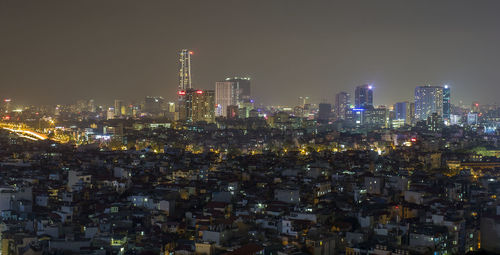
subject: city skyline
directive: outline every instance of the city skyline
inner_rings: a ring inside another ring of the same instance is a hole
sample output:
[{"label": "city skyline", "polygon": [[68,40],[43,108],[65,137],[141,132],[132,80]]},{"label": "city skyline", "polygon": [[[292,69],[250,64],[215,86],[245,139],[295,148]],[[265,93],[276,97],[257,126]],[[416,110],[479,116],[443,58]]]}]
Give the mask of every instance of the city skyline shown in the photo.
[{"label": "city skyline", "polygon": [[[292,105],[298,96],[309,96],[314,103],[326,99],[332,104],[336,93],[343,91],[352,93],[355,86],[367,83],[374,84],[375,94],[374,105],[387,105],[411,99],[415,86],[449,84],[454,91],[452,103],[479,101],[483,103],[499,103],[494,95],[500,92],[495,70],[498,52],[494,50],[500,39],[495,26],[500,20],[494,12],[496,2],[480,5],[459,1],[426,2],[402,4],[390,0],[364,4],[320,1],[313,4],[289,1],[235,3],[228,1],[204,2],[151,2],[136,7],[132,1],[108,2],[82,2],[64,3],[56,1],[49,3],[2,3],[0,28],[5,38],[0,44],[0,50],[3,57],[0,61],[0,93],[3,98],[15,98],[23,103],[43,104],[54,103],[69,103],[81,98],[94,98],[97,103],[117,99],[130,100],[149,96],[162,96],[171,101],[178,85],[178,64],[175,60],[179,50],[187,48],[193,50],[193,88],[213,89],[214,84],[225,77],[247,76],[252,78],[253,94],[258,103]],[[175,23],[183,14],[174,11],[181,8],[189,9],[185,22]],[[227,22],[223,17],[225,13],[236,18],[236,22]]]},{"label": "city skyline", "polygon": [[84,254],[93,255],[234,255],[309,254],[313,255],[354,254],[407,255],[488,254],[500,251],[500,79],[498,75],[500,7],[499,1],[431,0],[410,1],[266,0],[134,0],[12,1],[0,0],[0,235],[0,255]]}]

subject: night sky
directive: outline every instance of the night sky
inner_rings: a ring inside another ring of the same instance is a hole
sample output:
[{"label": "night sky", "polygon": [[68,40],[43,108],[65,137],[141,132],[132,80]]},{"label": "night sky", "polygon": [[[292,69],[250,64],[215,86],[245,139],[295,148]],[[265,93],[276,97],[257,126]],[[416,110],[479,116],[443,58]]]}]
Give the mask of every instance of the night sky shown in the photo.
[{"label": "night sky", "polygon": [[250,76],[252,80],[252,92],[257,102],[268,104],[296,104],[298,96],[310,96],[313,102],[333,102],[335,93],[345,90],[353,94],[355,85],[373,82],[375,104],[391,104],[397,101],[412,100],[415,86],[426,84],[450,84],[452,88],[452,102],[456,104],[461,100],[468,104],[477,99],[483,103],[500,103],[500,2],[496,0],[488,1],[366,1],[250,0],[246,1],[228,0],[172,1],[126,0],[32,1],[0,0],[0,98],[10,97],[18,102],[36,104],[60,104],[73,103],[78,99],[94,98],[98,103],[112,104],[113,99],[142,100],[147,94],[173,98],[177,87],[178,50],[188,48],[193,50],[193,74],[194,86],[200,88],[213,88],[215,82],[229,76]]}]

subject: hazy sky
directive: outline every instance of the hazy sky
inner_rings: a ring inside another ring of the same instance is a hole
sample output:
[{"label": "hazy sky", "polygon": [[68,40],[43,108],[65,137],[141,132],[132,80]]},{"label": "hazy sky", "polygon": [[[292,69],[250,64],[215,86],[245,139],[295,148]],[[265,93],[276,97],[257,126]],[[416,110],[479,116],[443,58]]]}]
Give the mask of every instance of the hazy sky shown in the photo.
[{"label": "hazy sky", "polygon": [[153,1],[145,0],[80,0],[42,1],[0,0],[0,97],[10,97],[19,102],[46,103],[71,103],[80,98],[93,98],[100,103],[112,103],[114,99],[141,99],[147,95],[157,95],[172,99],[177,88],[178,50],[188,48],[193,50],[193,85],[200,88],[213,88],[215,82],[229,76],[250,76],[252,80],[252,93],[258,102],[269,104],[295,104],[298,96],[310,96],[313,102],[333,101],[335,93],[343,90],[353,93],[356,85],[368,82],[374,83],[374,104],[388,104],[413,98],[414,87],[418,85],[450,83],[452,90],[452,103],[461,100],[468,104],[475,100],[487,103],[500,102],[500,1],[421,1],[378,1],[248,0]]}]

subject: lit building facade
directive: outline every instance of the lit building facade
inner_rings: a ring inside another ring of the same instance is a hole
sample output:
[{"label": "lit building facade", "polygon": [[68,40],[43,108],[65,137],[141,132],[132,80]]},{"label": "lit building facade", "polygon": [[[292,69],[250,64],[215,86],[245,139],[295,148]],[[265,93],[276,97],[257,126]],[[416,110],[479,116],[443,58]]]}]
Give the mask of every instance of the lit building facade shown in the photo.
[{"label": "lit building facade", "polygon": [[411,125],[411,106],[409,102],[399,102],[395,104],[394,105],[394,120],[402,121],[404,124]]},{"label": "lit building facade", "polygon": [[351,94],[350,94],[346,92],[341,92],[336,94],[335,97],[335,112],[337,116],[338,119],[344,119],[346,118],[346,114],[349,109],[351,106]]},{"label": "lit building facade", "polygon": [[238,105],[239,99],[239,90],[238,83],[230,81],[223,81],[221,82],[216,82],[215,89],[215,103],[216,107],[215,112],[216,112],[216,116],[221,117],[227,117],[228,106],[233,105]]},{"label": "lit building facade", "polygon": [[433,113],[437,113],[441,118],[443,115],[443,87],[437,86],[432,86],[428,85],[426,86],[419,86],[415,88],[415,118],[417,121],[421,120],[426,121],[429,116]]},{"label": "lit building facade", "polygon": [[238,104],[243,104],[241,103],[249,102],[251,99],[251,79],[247,77],[236,77],[232,78],[226,78],[225,81],[233,82],[233,87],[234,85],[237,90],[238,96]]},{"label": "lit building facade", "polygon": [[369,109],[373,108],[373,87],[370,85],[366,84],[361,86],[357,86],[355,90],[355,106],[356,108]]},{"label": "lit building facade", "polygon": [[188,122],[194,123],[199,122],[204,122],[211,123],[215,122],[215,92],[212,90],[199,90],[189,89],[182,95],[184,104],[183,104],[185,115],[182,119]]},{"label": "lit building facade", "polygon": [[443,119],[445,123],[445,124],[449,125],[450,121],[451,109],[451,93],[450,89],[448,85],[445,85],[443,88]]},{"label": "lit building facade", "polygon": [[191,57],[193,53],[193,52],[187,49],[184,49],[179,52],[179,84],[178,91],[182,91],[184,90],[191,89],[192,87],[191,70]]}]

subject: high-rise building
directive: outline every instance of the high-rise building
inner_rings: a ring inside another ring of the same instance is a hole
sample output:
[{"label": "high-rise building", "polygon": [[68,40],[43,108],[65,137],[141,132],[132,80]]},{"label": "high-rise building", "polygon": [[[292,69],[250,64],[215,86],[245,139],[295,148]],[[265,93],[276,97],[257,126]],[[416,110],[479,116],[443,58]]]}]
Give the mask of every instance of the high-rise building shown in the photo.
[{"label": "high-rise building", "polygon": [[122,100],[115,100],[114,103],[114,117],[117,118],[125,115],[126,113],[126,108]]},{"label": "high-rise building", "polygon": [[380,128],[386,128],[388,125],[388,111],[386,108],[382,107],[376,108],[376,109],[372,107],[371,109],[367,109],[363,111],[362,110],[363,119],[362,124],[365,125]]},{"label": "high-rise building", "polygon": [[398,103],[394,104],[394,114],[395,112],[394,120],[399,120],[403,122],[405,124],[410,125],[411,123],[411,106],[409,102],[396,102]]},{"label": "high-rise building", "polygon": [[107,120],[114,119],[115,117],[115,112],[114,108],[110,107],[110,109],[109,107],[106,113],[106,116]]},{"label": "high-rise building", "polygon": [[191,69],[191,56],[193,52],[187,49],[184,49],[179,52],[179,84],[178,91],[184,91],[192,88]]},{"label": "high-rise building", "polygon": [[212,90],[202,90],[188,89],[184,95],[183,105],[185,114],[181,119],[192,123],[203,121],[210,123],[213,123],[215,120],[215,92]]},{"label": "high-rise building", "polygon": [[87,110],[90,112],[95,112],[96,110],[95,103],[93,99],[89,99],[87,105]]},{"label": "high-rise building", "polygon": [[11,108],[11,104],[12,100],[10,99],[4,99],[3,102],[3,108],[2,110],[6,113],[10,112],[12,110]]},{"label": "high-rise building", "polygon": [[417,121],[422,120],[426,121],[429,116],[433,113],[438,113],[436,114],[442,117],[443,115],[443,87],[437,86],[432,86],[429,85],[425,86],[419,86],[415,88],[415,118]]},{"label": "high-rise building", "polygon": [[443,88],[443,119],[446,125],[447,123],[447,126],[450,122],[451,108],[451,103],[450,99],[451,95],[450,89],[448,85],[445,85]]},{"label": "high-rise building", "polygon": [[230,81],[223,81],[219,82],[216,82],[215,89],[215,94],[216,116],[227,117],[227,112],[228,106],[233,105],[238,105],[239,99],[239,88],[237,83]]},{"label": "high-rise building", "polygon": [[330,119],[332,107],[331,104],[327,103],[320,103],[319,105],[318,118],[317,118],[319,122],[328,122],[329,118]]},{"label": "high-rise building", "polygon": [[298,103],[299,103],[298,105],[302,107],[305,107],[305,105],[309,104],[309,97],[307,96],[302,96],[298,98]]},{"label": "high-rise building", "polygon": [[250,78],[246,77],[235,77],[233,78],[226,78],[225,81],[233,82],[233,87],[234,85],[237,90],[238,96],[238,105],[240,105],[247,102],[250,102],[251,98],[251,82]]},{"label": "high-rise building", "polygon": [[416,103],[412,102],[410,104],[410,124],[413,125],[415,124],[415,104]]},{"label": "high-rise building", "polygon": [[346,119],[346,114],[348,110],[350,107],[351,101],[351,97],[349,93],[345,92],[341,92],[337,94],[336,93],[335,108],[336,115],[338,119]]},{"label": "high-rise building", "polygon": [[365,109],[372,109],[373,107],[373,89],[372,85],[371,85],[366,84],[361,86],[357,86],[355,90],[355,106],[356,108]]},{"label": "high-rise building", "polygon": [[474,101],[471,106],[471,112],[476,113],[480,113],[480,103],[478,101]]}]

